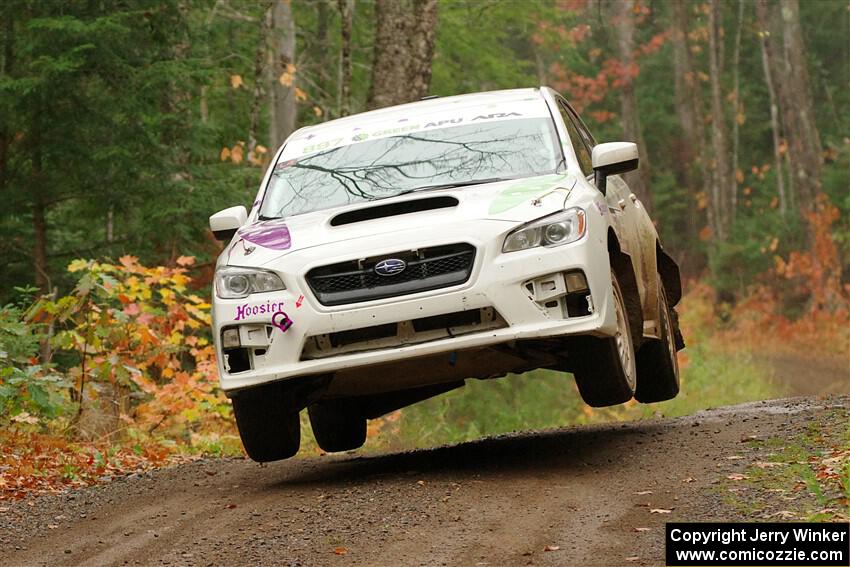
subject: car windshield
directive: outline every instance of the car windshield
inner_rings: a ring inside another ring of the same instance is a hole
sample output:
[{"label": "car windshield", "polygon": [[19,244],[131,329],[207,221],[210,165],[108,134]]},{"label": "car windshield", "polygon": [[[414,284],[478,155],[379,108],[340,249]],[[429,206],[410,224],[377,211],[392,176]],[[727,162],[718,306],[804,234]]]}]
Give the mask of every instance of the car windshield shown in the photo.
[{"label": "car windshield", "polygon": [[281,161],[275,167],[260,212],[261,218],[277,218],[354,203],[385,198],[418,190],[532,176],[555,172],[561,160],[556,134],[549,118],[517,118],[412,132],[341,146],[300,158]]}]

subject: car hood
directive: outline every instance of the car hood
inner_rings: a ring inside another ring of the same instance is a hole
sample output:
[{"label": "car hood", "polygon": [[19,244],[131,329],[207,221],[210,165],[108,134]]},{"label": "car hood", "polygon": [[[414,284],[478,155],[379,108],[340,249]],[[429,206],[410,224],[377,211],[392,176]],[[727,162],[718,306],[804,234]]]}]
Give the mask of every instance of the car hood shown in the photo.
[{"label": "car hood", "polygon": [[[219,265],[261,266],[294,251],[367,237],[413,230],[439,231],[441,226],[474,221],[504,222],[506,226],[530,221],[562,209],[566,206],[577,180],[571,173],[551,174],[453,189],[434,190],[306,213],[279,219],[249,222],[241,228],[219,258]],[[406,214],[398,214],[335,226],[330,225],[333,219],[342,213],[408,201],[424,200],[446,196],[454,197],[459,202],[456,206]]]}]

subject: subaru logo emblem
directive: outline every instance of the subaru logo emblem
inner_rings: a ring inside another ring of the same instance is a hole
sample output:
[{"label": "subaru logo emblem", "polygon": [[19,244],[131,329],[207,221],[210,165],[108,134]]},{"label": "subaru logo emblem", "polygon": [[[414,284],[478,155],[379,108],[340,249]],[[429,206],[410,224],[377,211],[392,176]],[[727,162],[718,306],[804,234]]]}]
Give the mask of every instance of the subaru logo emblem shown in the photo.
[{"label": "subaru logo emblem", "polygon": [[407,265],[405,261],[400,259],[391,258],[379,261],[374,268],[375,273],[381,276],[393,276],[402,272],[406,269]]}]

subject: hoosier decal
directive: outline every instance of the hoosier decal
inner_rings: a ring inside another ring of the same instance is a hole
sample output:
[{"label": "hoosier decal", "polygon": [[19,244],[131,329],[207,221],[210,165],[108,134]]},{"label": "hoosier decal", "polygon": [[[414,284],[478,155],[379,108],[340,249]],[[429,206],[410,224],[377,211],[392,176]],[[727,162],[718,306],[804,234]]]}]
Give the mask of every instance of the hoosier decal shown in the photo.
[{"label": "hoosier decal", "polygon": [[284,302],[278,302],[269,300],[264,303],[256,304],[250,304],[238,305],[236,308],[236,314],[233,320],[238,321],[250,316],[259,315],[272,315],[283,310]]}]

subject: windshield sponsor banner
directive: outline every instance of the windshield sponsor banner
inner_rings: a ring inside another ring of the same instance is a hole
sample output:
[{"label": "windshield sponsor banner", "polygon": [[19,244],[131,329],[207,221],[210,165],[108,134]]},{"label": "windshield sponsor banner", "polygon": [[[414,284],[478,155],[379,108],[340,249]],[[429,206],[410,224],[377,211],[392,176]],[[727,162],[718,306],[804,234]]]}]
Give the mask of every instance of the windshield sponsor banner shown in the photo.
[{"label": "windshield sponsor banner", "polygon": [[731,566],[743,567],[763,567],[786,566],[815,567],[850,566],[850,524],[845,523],[667,523],[666,528],[666,566],[671,567]]},{"label": "windshield sponsor banner", "polygon": [[549,117],[548,109],[542,100],[535,97],[529,101],[495,104],[482,104],[467,108],[441,112],[430,115],[415,115],[408,118],[400,114],[391,119],[376,120],[372,123],[366,120],[355,122],[348,128],[322,128],[318,134],[309,131],[303,135],[288,142],[277,167],[285,167],[288,160],[337,147],[362,142],[369,140],[409,134],[416,132],[488,121]]}]

